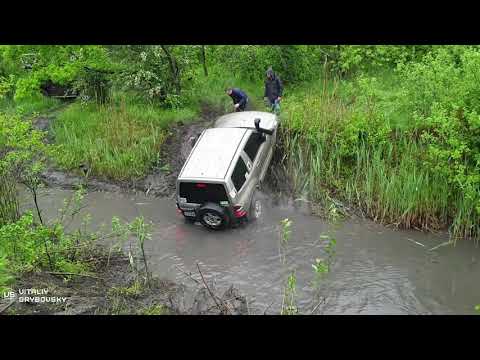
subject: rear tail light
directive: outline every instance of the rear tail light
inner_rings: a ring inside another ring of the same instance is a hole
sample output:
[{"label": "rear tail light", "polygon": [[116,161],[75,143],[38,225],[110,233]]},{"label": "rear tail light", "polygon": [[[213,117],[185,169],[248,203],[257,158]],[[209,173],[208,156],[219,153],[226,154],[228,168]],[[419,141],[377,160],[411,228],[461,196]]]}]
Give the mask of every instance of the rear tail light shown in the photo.
[{"label": "rear tail light", "polygon": [[236,205],[233,207],[234,211],[234,215],[236,218],[240,218],[245,216],[247,213],[240,205]]},{"label": "rear tail light", "polygon": [[198,188],[206,188],[207,186],[206,184],[202,183],[197,183],[195,186]]}]

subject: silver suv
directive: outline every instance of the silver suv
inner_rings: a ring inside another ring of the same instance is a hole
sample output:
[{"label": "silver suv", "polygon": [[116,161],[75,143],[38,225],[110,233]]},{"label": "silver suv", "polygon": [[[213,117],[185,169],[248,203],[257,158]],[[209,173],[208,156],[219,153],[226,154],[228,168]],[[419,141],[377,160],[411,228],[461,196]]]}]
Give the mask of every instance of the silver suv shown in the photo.
[{"label": "silver suv", "polygon": [[207,228],[217,230],[236,225],[245,220],[256,220],[261,214],[261,204],[257,191],[263,181],[273,154],[274,146],[276,142],[276,131],[278,124],[278,117],[274,114],[263,112],[247,111],[225,115],[217,119],[213,128],[205,129],[197,140],[178,177],[176,185],[176,200],[178,212],[184,216],[187,221],[194,222],[198,221]]}]

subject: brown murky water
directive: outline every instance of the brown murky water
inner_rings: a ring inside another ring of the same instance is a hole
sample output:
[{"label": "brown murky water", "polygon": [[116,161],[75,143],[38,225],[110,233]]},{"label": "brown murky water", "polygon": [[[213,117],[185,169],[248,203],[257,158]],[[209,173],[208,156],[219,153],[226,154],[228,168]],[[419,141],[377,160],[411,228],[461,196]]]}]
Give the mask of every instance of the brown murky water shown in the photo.
[{"label": "brown murky water", "polygon": [[[279,222],[286,217],[293,221],[292,232],[287,254],[287,267],[296,269],[298,305],[306,313],[316,305],[311,301],[315,294],[311,284],[314,277],[312,264],[322,253],[319,237],[330,229],[337,241],[335,262],[331,271],[321,283],[321,296],[326,299],[317,309],[317,314],[473,314],[475,305],[480,303],[480,250],[471,241],[459,241],[456,247],[443,246],[431,251],[436,246],[448,241],[448,236],[408,231],[395,231],[368,221],[347,221],[333,228],[325,222],[290,204],[277,204],[266,198],[262,219],[258,223],[222,232],[211,232],[199,225],[188,224],[176,213],[174,201],[170,199],[111,193],[91,192],[86,197],[87,208],[83,211],[92,214],[93,225],[109,224],[113,215],[127,221],[141,215],[154,224],[152,238],[146,245],[150,267],[156,275],[185,283],[193,281],[184,273],[194,273],[198,279],[196,264],[199,263],[205,276],[214,280],[218,289],[234,284],[247,295],[253,309],[259,314],[272,303],[268,313],[278,312],[281,306],[282,293],[288,270],[279,259]],[[40,198],[40,203],[47,216],[54,215],[53,209],[58,209],[72,192],[58,189],[46,189]]]}]

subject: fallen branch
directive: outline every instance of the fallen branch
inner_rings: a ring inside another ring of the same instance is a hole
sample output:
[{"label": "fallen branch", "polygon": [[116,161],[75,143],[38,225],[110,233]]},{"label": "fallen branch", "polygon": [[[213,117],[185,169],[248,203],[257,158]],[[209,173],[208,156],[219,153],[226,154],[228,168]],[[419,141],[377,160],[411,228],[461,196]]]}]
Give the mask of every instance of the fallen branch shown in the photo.
[{"label": "fallen branch", "polygon": [[[218,302],[216,297],[211,290],[206,282],[202,273],[200,269],[199,263],[197,263],[197,267],[202,279],[203,283],[210,295],[212,297],[218,308],[218,309],[222,311],[222,309],[219,303]],[[223,303],[224,308],[226,308],[231,314],[231,310],[224,304]]]},{"label": "fallen branch", "polygon": [[412,239],[408,238],[407,239],[407,240],[423,247],[427,247],[425,245]]},{"label": "fallen branch", "polygon": [[326,299],[327,298],[323,298],[314,308],[310,313],[311,316],[318,308],[322,303],[325,303]]},{"label": "fallen branch", "polygon": [[186,272],[177,265],[174,266],[177,267],[182,273],[186,275],[192,280],[198,284],[200,284],[200,281],[196,280],[198,279],[193,278],[192,274]]},{"label": "fallen branch", "polygon": [[447,241],[449,242],[445,242],[438,245],[428,250],[431,251],[432,251],[440,247],[450,245],[454,242],[451,241]]},{"label": "fallen branch", "polygon": [[274,304],[275,300],[273,301],[271,302],[273,303],[269,303],[271,304],[267,306],[264,311],[263,314],[266,315],[266,311]]}]

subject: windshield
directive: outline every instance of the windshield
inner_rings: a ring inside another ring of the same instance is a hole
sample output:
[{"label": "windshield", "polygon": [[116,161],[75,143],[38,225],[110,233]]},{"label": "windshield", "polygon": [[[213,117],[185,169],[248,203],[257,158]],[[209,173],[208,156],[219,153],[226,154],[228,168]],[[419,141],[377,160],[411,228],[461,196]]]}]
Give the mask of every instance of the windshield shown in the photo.
[{"label": "windshield", "polygon": [[223,201],[228,201],[228,197],[225,188],[223,184],[208,183],[194,182],[183,182],[179,184],[179,197],[184,198],[186,203],[204,204],[202,203],[210,202],[219,203]]}]

